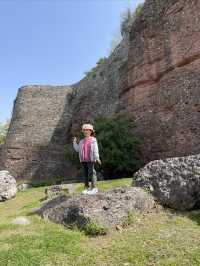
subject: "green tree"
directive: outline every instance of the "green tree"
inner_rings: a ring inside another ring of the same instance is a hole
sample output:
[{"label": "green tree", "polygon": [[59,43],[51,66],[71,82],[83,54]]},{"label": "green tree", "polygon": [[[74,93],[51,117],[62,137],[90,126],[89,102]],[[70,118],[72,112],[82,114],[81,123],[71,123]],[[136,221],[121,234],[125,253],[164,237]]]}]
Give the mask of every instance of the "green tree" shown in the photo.
[{"label": "green tree", "polygon": [[9,128],[10,120],[5,121],[7,122],[1,123],[0,124],[0,144],[3,144],[5,141],[8,129]]}]

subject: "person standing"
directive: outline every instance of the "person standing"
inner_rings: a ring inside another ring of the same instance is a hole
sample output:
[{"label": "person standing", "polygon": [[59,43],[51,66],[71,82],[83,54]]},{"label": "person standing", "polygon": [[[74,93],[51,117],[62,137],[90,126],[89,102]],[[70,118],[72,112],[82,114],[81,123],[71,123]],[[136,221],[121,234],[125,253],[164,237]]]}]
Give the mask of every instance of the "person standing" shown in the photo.
[{"label": "person standing", "polygon": [[[80,162],[82,165],[84,173],[84,189],[81,194],[94,194],[98,192],[98,188],[96,187],[96,183],[97,179],[96,172],[94,166],[95,162],[101,165],[101,161],[99,157],[99,152],[97,139],[94,136],[94,129],[92,124],[83,124],[82,127],[82,131],[84,135],[84,138],[80,140],[79,144],[78,145],[76,137],[73,137],[73,147],[75,151],[79,153],[79,158]],[[89,183],[89,182],[91,179],[91,187]]]}]

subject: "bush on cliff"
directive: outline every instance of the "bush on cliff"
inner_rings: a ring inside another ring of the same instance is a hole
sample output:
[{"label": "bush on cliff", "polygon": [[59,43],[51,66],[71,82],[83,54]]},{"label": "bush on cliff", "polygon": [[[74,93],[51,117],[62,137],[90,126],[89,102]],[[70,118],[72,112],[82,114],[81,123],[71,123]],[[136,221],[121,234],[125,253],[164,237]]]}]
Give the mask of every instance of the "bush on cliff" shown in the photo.
[{"label": "bush on cliff", "polygon": [[140,14],[142,10],[143,6],[143,4],[138,4],[136,8],[133,11],[132,8],[130,6],[125,9],[121,14],[121,19],[119,28],[118,28],[114,34],[111,42],[109,54],[111,54],[120,43],[122,41],[124,33],[130,32],[129,31],[130,29],[135,20]]}]

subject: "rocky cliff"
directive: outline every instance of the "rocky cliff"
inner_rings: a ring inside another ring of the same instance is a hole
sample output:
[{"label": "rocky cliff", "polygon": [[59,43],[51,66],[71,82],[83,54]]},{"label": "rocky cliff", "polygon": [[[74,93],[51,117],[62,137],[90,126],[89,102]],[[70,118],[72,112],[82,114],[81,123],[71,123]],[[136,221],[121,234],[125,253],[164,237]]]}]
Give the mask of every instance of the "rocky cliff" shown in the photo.
[{"label": "rocky cliff", "polygon": [[127,111],[136,117],[138,133],[143,140],[142,149],[145,162],[155,159],[176,156],[182,156],[190,154],[196,154],[200,152],[200,48],[199,44],[200,40],[200,1],[192,0],[150,0],[145,3],[142,13],[136,20],[132,27],[129,42],[130,46],[127,63],[121,68],[120,75],[121,85],[119,110]]},{"label": "rocky cliff", "polygon": [[63,145],[66,141],[67,132],[71,122],[70,118],[71,118],[70,102],[71,88],[66,86],[61,87],[43,86],[26,86],[20,88],[18,92],[17,97],[14,103],[12,118],[5,144],[3,150],[3,161],[5,168],[10,170],[16,177],[29,178],[47,178],[53,176],[63,175],[69,171],[68,164],[64,159],[63,150]]},{"label": "rocky cliff", "polygon": [[48,178],[63,175],[70,179],[74,175],[70,163],[65,161],[63,151],[63,145],[70,140],[71,136],[78,133],[83,122],[91,121],[99,115],[110,115],[117,112],[128,112],[135,117],[137,126],[136,133],[142,140],[141,153],[144,164],[151,160],[168,157],[200,153],[200,48],[199,44],[200,38],[200,2],[196,0],[147,0],[141,13],[126,33],[121,43],[114,52],[81,81],[70,86],[27,86],[20,88],[14,104],[12,120],[2,155],[3,167],[9,170],[13,175],[23,178]]}]

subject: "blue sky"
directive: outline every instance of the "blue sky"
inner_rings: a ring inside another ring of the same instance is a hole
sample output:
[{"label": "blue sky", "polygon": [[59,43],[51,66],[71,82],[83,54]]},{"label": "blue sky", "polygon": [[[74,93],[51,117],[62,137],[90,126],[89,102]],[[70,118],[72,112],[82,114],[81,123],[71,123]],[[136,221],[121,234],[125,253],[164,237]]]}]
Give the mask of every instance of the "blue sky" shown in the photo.
[{"label": "blue sky", "polygon": [[14,100],[17,94],[17,91],[20,86],[32,84],[51,85],[68,85],[79,81],[84,75],[83,73],[93,67],[99,58],[107,56],[110,48],[111,41],[119,26],[121,13],[130,5],[134,9],[138,4],[143,2],[143,0],[27,0],[0,0],[0,105],[0,123],[10,118]]}]

